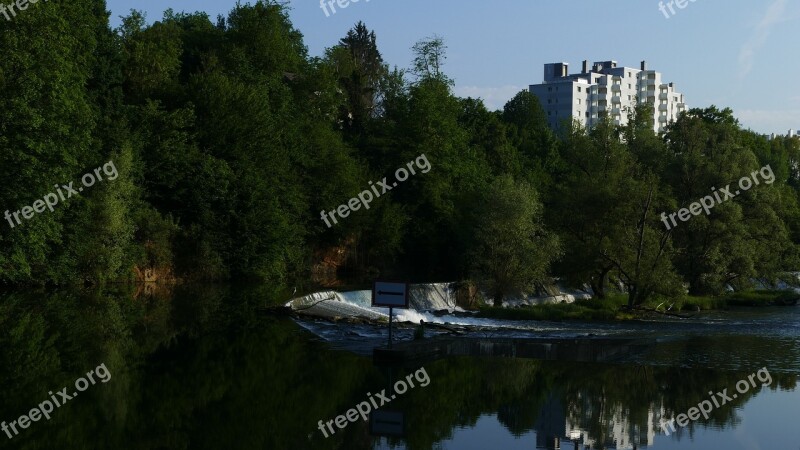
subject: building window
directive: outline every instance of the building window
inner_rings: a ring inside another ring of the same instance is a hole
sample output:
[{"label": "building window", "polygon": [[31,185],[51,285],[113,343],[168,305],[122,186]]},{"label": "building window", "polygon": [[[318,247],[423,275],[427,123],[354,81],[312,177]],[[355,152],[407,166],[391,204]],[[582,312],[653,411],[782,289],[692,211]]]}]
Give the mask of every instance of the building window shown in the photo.
[{"label": "building window", "polygon": [[578,99],[577,102],[579,104],[581,104],[581,99]]},{"label": "building window", "polygon": [[582,92],[582,88],[581,87],[577,87],[577,92]]},{"label": "building window", "polygon": [[552,92],[552,87],[548,87],[548,92]]}]

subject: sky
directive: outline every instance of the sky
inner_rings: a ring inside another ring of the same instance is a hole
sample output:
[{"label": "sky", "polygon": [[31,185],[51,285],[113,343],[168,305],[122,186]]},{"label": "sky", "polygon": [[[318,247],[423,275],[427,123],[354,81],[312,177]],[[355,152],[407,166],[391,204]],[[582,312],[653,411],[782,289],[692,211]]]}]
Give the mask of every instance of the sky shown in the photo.
[{"label": "sky", "polygon": [[[662,72],[666,82],[674,82],[678,91],[684,94],[689,107],[731,107],[743,126],[759,132],[784,134],[790,129],[800,129],[800,90],[789,89],[800,72],[800,2],[793,0],[671,0],[686,5],[682,10],[675,4],[673,15],[664,0],[664,13],[659,8],[660,0],[360,0],[343,8],[327,6],[327,16],[317,0],[289,0],[290,18],[295,27],[303,33],[310,56],[320,56],[360,20],[376,32],[379,49],[388,65],[409,68],[412,58],[411,47],[419,40],[436,35],[445,39],[448,49],[444,70],[455,82],[455,95],[482,98],[489,109],[499,109],[517,92],[542,81],[544,63],[568,62],[571,72],[580,71],[582,60],[596,61],[615,60],[621,66],[638,68],[643,59],[650,69]],[[229,12],[237,0],[107,0],[113,26],[133,8],[147,13],[148,22],[159,20],[167,7],[186,12],[205,11],[212,17]]]}]

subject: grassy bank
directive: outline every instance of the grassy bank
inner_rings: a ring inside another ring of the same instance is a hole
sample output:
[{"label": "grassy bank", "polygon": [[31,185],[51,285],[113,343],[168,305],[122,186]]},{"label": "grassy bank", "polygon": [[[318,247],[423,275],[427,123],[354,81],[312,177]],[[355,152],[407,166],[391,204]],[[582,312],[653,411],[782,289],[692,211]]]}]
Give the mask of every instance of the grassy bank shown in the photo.
[{"label": "grassy bank", "polygon": [[642,310],[631,311],[625,309],[628,298],[624,295],[612,295],[602,300],[579,300],[573,303],[546,304],[519,308],[504,308],[489,306],[481,307],[478,316],[489,318],[511,320],[551,320],[555,321],[572,320],[604,321],[636,319],[648,314],[647,310],[656,310],[660,312],[679,313],[686,314],[699,311],[724,310],[734,307],[763,307],[791,303],[800,297],[793,292],[760,290],[726,294],[721,296],[687,296],[676,299],[655,299],[642,304]]},{"label": "grassy bank", "polygon": [[730,307],[759,307],[779,305],[796,301],[800,295],[790,291],[778,291],[758,290],[754,291],[736,292],[717,297],[703,296],[690,296],[680,300],[676,305],[682,310],[707,310],[726,309]]},{"label": "grassy bank", "polygon": [[608,321],[634,317],[629,313],[622,313],[620,308],[627,303],[626,296],[610,296],[602,301],[592,300],[578,300],[573,303],[546,304],[519,308],[505,308],[489,306],[483,306],[477,316],[489,318],[511,320],[587,320]]}]

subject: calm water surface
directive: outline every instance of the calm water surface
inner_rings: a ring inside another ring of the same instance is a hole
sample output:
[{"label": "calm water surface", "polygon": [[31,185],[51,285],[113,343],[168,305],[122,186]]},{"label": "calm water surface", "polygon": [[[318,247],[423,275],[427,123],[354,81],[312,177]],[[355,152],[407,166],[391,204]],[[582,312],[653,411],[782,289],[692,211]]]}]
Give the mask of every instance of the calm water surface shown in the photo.
[{"label": "calm water surface", "polygon": [[[402,367],[375,366],[368,354],[386,338],[382,327],[304,321],[260,315],[257,309],[276,295],[267,288],[196,286],[165,292],[32,292],[0,295],[0,421],[13,422],[66,386],[74,394],[76,381],[102,364],[112,376],[107,382],[97,381],[45,417],[10,435],[0,431],[0,448],[47,449],[645,449],[800,449],[800,393],[795,386],[800,369],[800,307],[718,313],[683,322],[654,322],[613,324],[539,323],[515,329],[473,331],[462,339],[598,337],[641,338],[651,343],[639,351],[621,354],[602,362],[548,361],[521,358],[453,357]],[[384,406],[404,419],[398,435],[386,436],[359,419],[325,439],[318,427],[319,421],[327,422],[408,376],[423,368],[428,377],[428,386],[417,385]],[[755,377],[755,387],[668,436],[660,428],[661,417],[674,417],[723,390],[735,394],[736,384],[765,367],[772,382],[765,386]],[[398,339],[411,339],[412,329],[400,329]]]}]

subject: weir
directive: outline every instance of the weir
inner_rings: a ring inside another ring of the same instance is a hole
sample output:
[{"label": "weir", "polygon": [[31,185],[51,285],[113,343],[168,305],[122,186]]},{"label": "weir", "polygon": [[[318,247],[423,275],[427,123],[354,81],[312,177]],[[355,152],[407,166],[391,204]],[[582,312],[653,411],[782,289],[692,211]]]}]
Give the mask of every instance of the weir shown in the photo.
[{"label": "weir", "polygon": [[[371,290],[363,290],[340,292],[330,290],[319,292],[291,300],[285,306],[302,315],[335,320],[342,319],[352,319],[372,321],[388,320],[388,308],[371,308]],[[444,315],[461,315],[466,312],[457,305],[458,283],[409,284],[410,309],[396,311],[394,319],[399,322],[419,323],[420,320],[437,323],[454,323],[480,325],[469,321],[440,320],[436,317]],[[540,296],[521,296],[504,299],[504,306],[513,307],[551,303],[571,303],[578,299],[587,299],[592,297],[588,292],[568,289],[556,283],[544,285],[544,292],[540,292]]]},{"label": "weir", "polygon": [[[315,293],[292,300],[285,305],[291,308],[296,312],[305,315],[331,319],[340,318],[356,318],[375,321],[380,320],[388,320],[388,308],[371,308],[371,290],[361,290],[347,292],[325,291]],[[455,290],[452,283],[435,283],[410,285],[409,294],[411,308],[406,311],[397,311],[397,320],[419,323],[418,312],[429,311],[447,311],[452,312],[457,310],[455,295]]]}]

